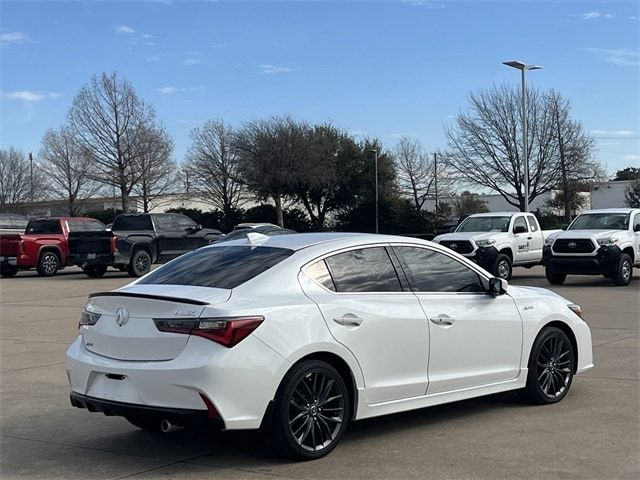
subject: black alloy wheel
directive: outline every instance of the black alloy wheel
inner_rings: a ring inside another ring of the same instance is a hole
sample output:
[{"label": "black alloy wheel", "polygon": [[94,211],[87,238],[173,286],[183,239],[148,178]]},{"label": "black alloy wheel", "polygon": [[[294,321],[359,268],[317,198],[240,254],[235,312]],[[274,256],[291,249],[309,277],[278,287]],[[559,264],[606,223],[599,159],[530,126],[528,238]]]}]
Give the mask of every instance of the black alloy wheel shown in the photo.
[{"label": "black alloy wheel", "polygon": [[129,276],[136,277],[140,277],[148,273],[151,269],[152,260],[150,255],[145,249],[140,249],[135,251],[131,259],[127,269]]},{"label": "black alloy wheel", "polygon": [[297,365],[285,378],[276,398],[276,407],[273,426],[278,448],[281,452],[290,457],[306,460],[321,458],[330,452],[336,445],[344,433],[349,420],[349,398],[346,385],[340,374],[330,365],[321,361],[311,360]]}]

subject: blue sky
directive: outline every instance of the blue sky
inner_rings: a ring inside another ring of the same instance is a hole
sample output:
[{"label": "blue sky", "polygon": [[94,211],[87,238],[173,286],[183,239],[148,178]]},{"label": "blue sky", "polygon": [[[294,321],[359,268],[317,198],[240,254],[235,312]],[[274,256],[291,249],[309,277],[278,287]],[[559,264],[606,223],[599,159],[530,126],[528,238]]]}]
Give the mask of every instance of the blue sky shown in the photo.
[{"label": "blue sky", "polygon": [[572,102],[574,115],[597,140],[598,155],[611,172],[626,166],[640,166],[640,60],[639,3],[635,1],[422,1],[324,2],[140,1],[39,2],[2,0],[0,28],[2,149],[11,146],[36,153],[45,130],[62,125],[74,95],[93,73],[116,71],[130,79],[138,93],[156,109],[158,117],[174,138],[176,159],[181,161],[189,144],[189,132],[209,118],[222,118],[233,124],[276,114],[287,114],[311,121],[331,121],[357,135],[377,136],[390,148],[402,134],[420,139],[429,151],[446,146],[442,127],[465,107],[468,92],[500,83],[519,84],[518,72],[500,64],[513,58],[544,66],[527,77],[535,87],[557,89]]}]

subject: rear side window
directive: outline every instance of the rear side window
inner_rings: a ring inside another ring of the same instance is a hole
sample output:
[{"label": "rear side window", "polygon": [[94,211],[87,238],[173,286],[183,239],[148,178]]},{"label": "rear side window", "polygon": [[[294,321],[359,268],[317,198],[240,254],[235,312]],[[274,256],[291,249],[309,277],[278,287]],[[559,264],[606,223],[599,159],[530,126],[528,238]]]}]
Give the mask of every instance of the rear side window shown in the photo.
[{"label": "rear side window", "polygon": [[62,233],[60,225],[58,220],[35,220],[29,222],[27,226],[26,233],[29,234],[58,234]]},{"label": "rear side window", "polygon": [[531,216],[527,216],[527,218],[529,222],[530,228],[532,232],[535,232],[539,230],[539,226],[535,217]]},{"label": "rear side window", "polygon": [[394,292],[403,291],[395,269],[387,252],[383,246],[362,249],[354,250],[332,256],[325,260],[330,270],[337,292]]},{"label": "rear side window", "polygon": [[289,249],[268,247],[234,246],[217,247],[200,249],[186,254],[147,275],[139,284],[153,284],[184,285],[231,289],[236,287],[259,275],[290,256],[295,252]]},{"label": "rear side window", "polygon": [[329,290],[334,291],[336,290],[333,280],[324,259],[317,262],[306,268],[305,272],[309,276]]},{"label": "rear side window", "polygon": [[114,231],[124,231],[147,230],[153,230],[150,217],[147,215],[122,215],[116,217],[113,224],[112,229]]}]

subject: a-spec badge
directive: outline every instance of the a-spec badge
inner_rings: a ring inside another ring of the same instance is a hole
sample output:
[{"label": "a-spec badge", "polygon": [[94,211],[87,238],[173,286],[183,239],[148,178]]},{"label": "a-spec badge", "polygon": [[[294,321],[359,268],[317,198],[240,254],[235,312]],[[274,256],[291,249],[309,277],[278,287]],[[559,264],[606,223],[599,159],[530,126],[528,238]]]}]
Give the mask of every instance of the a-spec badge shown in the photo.
[{"label": "a-spec badge", "polygon": [[180,308],[178,308],[174,311],[174,315],[177,317],[192,317],[197,316],[198,312],[197,310],[184,310]]},{"label": "a-spec badge", "polygon": [[116,309],[115,314],[115,319],[117,324],[121,327],[127,323],[129,319],[129,313],[127,309],[121,306],[120,306]]}]

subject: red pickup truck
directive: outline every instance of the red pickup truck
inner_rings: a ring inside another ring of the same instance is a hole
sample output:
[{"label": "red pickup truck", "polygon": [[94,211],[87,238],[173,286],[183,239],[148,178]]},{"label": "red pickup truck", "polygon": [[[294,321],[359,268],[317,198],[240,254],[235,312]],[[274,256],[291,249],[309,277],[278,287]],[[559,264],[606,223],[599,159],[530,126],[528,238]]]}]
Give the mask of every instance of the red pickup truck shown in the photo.
[{"label": "red pickup truck", "polygon": [[[30,219],[24,234],[8,234],[0,235],[0,274],[4,277],[13,277],[21,269],[35,268],[40,276],[52,276],[60,269],[70,265],[78,265],[90,276],[102,276],[111,257],[111,252],[103,254],[108,258],[98,258],[100,254],[88,253],[93,249],[91,243],[92,232],[95,232],[96,237],[104,235],[105,225],[95,219],[83,217],[54,217],[46,218]],[[83,239],[74,240],[74,234],[81,234]]]}]

